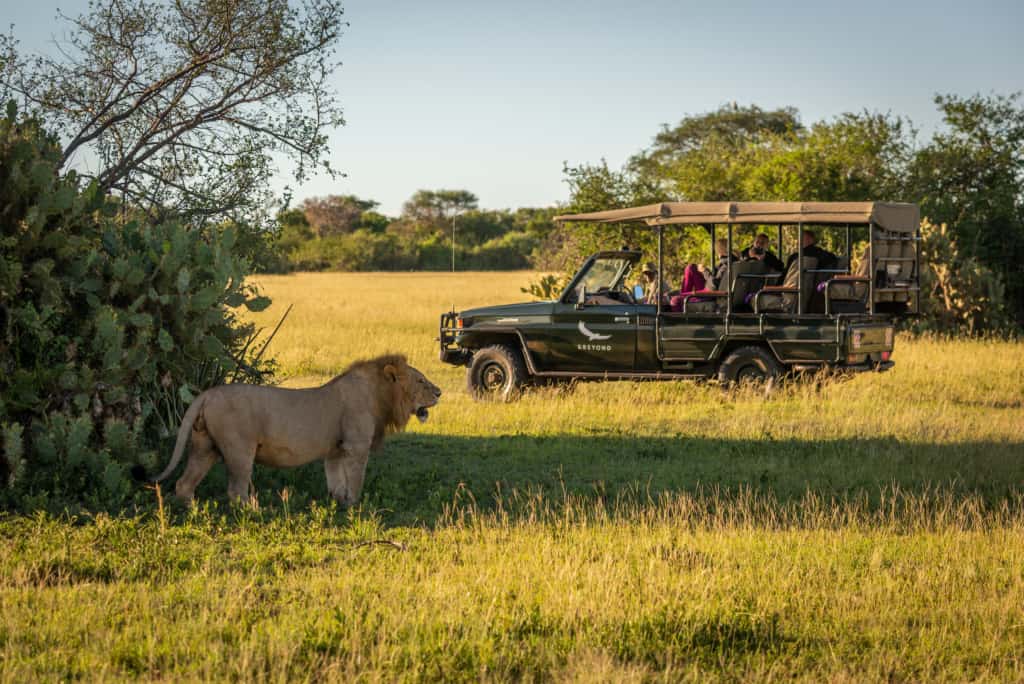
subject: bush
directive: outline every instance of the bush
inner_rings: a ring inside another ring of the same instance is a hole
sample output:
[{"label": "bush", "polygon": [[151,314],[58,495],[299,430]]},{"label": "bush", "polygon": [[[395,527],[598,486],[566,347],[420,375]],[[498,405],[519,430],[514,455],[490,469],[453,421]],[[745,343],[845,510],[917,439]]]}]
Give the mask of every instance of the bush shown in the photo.
[{"label": "bush", "polygon": [[408,270],[416,267],[416,257],[405,252],[397,236],[361,229],[352,233],[308,240],[294,247],[288,257],[292,270],[303,271],[332,270],[355,271],[390,270]]},{"label": "bush", "polygon": [[270,303],[244,284],[248,263],[235,255],[237,233],[233,227],[195,232],[175,223],[150,225],[127,219],[128,212],[90,185],[82,189],[74,172],[59,176],[60,150],[36,120],[19,120],[11,105],[0,123],[0,401],[0,479],[8,485],[0,491],[0,503],[24,508],[85,506],[92,509],[119,509],[129,502],[133,491],[127,469],[136,462],[153,469],[160,440],[174,434],[184,408],[201,389],[239,376],[257,381],[268,366],[258,367],[252,358],[253,329],[240,323],[233,312],[242,305],[257,311]]},{"label": "bush", "polygon": [[922,297],[923,329],[973,335],[983,332],[1004,332],[1012,329],[1013,323],[1009,310],[1004,281],[999,275],[975,257],[968,257],[963,254],[952,231],[944,224],[935,225],[926,219],[921,224],[921,256],[922,262],[921,287],[926,296]]}]

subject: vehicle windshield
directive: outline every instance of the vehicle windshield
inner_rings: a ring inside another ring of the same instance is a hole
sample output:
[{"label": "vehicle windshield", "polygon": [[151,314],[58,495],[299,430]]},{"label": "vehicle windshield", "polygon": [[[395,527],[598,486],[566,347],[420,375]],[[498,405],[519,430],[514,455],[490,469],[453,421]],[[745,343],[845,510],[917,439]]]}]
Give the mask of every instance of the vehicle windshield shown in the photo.
[{"label": "vehicle windshield", "polygon": [[632,262],[629,258],[617,257],[597,258],[576,284],[576,292],[583,286],[587,294],[599,294],[616,291],[623,291],[623,284],[632,266]]}]

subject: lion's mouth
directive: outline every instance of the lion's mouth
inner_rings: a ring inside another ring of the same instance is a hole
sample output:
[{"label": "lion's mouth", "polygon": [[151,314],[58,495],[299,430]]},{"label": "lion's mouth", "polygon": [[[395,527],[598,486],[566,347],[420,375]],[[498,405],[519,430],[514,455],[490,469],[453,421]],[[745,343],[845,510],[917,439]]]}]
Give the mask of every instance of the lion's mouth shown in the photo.
[{"label": "lion's mouth", "polygon": [[420,422],[422,423],[426,422],[429,414],[428,407],[424,406],[418,407],[415,412],[415,415]]}]

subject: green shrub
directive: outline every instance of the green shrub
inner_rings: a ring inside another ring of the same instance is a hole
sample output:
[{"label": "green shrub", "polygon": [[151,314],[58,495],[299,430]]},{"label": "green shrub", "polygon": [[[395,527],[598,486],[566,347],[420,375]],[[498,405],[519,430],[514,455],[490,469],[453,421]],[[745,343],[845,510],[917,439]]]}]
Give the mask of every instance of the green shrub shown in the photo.
[{"label": "green shrub", "polygon": [[929,330],[973,335],[985,332],[1002,332],[1012,329],[1013,323],[1008,307],[1005,284],[1001,277],[978,258],[967,256],[963,253],[952,231],[944,224],[935,225],[926,219],[921,224],[921,256],[922,260],[921,287],[925,295],[922,299],[922,321],[920,327]]},{"label": "green shrub", "polygon": [[182,410],[198,391],[237,376],[256,381],[269,367],[252,359],[253,330],[235,317],[236,308],[264,309],[270,302],[244,284],[248,262],[236,255],[237,231],[231,227],[199,232],[174,223],[150,225],[127,219],[129,214],[91,186],[82,188],[74,172],[59,176],[60,151],[36,120],[18,120],[13,104],[0,122],[0,433],[2,444],[0,502],[7,506],[121,508],[137,490],[129,483],[128,468],[137,462],[151,469],[157,462],[155,449],[176,431]]}]

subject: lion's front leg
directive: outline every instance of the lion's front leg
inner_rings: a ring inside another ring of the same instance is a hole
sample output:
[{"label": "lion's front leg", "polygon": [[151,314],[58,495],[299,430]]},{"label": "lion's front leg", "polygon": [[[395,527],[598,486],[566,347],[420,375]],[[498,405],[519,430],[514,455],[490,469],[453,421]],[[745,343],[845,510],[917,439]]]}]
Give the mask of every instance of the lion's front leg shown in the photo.
[{"label": "lion's front leg", "polygon": [[357,447],[348,446],[339,450],[336,454],[325,459],[325,468],[328,490],[337,501],[344,506],[354,505],[359,500],[365,477],[365,472],[369,457],[370,447],[366,445]]}]

